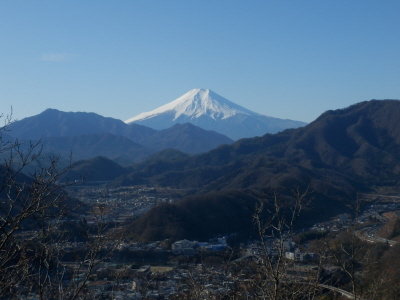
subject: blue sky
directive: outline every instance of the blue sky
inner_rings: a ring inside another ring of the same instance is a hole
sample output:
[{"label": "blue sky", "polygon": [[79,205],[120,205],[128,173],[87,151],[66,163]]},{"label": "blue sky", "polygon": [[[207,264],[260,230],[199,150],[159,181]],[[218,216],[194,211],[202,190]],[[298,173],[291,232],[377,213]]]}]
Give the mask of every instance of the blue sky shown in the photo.
[{"label": "blue sky", "polygon": [[193,88],[209,88],[224,97],[251,110],[271,116],[310,122],[326,110],[342,108],[361,101],[373,99],[400,99],[400,27],[399,23],[400,1],[337,0],[332,1],[204,0],[149,0],[35,1],[5,0],[0,2],[0,111],[8,114],[12,105],[15,118],[20,119],[37,114],[50,107],[65,111],[79,111],[94,112],[104,116],[125,120],[145,111],[150,111],[177,98]]}]

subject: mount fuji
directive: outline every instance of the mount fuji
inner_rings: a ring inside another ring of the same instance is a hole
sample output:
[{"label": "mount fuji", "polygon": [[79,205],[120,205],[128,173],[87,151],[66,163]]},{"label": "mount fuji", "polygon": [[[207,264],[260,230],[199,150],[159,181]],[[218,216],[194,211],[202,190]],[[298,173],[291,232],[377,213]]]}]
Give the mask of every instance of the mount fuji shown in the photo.
[{"label": "mount fuji", "polygon": [[147,126],[158,130],[168,128],[178,123],[190,123],[207,130],[213,130],[229,137],[234,140],[263,135],[267,133],[275,133],[288,128],[295,128],[307,125],[304,122],[275,118],[256,113],[232,102],[212,91],[208,89],[193,89],[175,100],[152,111],[142,113],[125,121],[125,123],[130,124],[134,123]]}]

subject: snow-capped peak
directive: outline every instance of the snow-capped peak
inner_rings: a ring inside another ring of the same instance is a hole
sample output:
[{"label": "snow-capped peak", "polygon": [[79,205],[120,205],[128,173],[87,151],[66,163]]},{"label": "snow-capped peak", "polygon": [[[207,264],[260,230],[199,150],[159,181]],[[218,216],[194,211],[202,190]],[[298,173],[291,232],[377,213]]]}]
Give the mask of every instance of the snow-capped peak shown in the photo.
[{"label": "snow-capped peak", "polygon": [[237,114],[254,115],[259,115],[226,99],[219,95],[208,89],[193,89],[175,100],[152,111],[142,113],[126,121],[127,124],[138,121],[149,119],[161,114],[168,113],[173,114],[173,122],[181,116],[185,116],[191,118],[198,118],[202,116],[208,116],[215,120],[225,119],[233,116]]}]

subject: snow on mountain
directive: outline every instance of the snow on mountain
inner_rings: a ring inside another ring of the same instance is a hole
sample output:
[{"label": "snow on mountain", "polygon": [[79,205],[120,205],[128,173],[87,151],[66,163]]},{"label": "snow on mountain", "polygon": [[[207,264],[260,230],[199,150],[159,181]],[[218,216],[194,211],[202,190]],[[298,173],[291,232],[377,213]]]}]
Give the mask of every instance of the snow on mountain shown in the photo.
[{"label": "snow on mountain", "polygon": [[180,116],[187,116],[191,118],[197,118],[206,115],[215,120],[225,119],[233,116],[237,114],[260,115],[247,109],[230,101],[208,89],[193,89],[175,100],[152,111],[142,113],[124,122],[128,124],[152,118],[158,115],[169,112],[169,113],[173,112],[174,116],[173,121],[177,120]]},{"label": "snow on mountain", "polygon": [[135,123],[147,126],[158,130],[167,128],[177,123],[191,123],[204,129],[211,130],[221,133],[235,140],[246,137],[251,137],[263,135],[267,133],[274,133],[289,128],[295,128],[307,124],[302,122],[275,118],[256,113],[232,102],[212,91],[208,89],[193,89],[175,100],[149,112],[145,112],[138,115],[125,121],[128,124]]}]

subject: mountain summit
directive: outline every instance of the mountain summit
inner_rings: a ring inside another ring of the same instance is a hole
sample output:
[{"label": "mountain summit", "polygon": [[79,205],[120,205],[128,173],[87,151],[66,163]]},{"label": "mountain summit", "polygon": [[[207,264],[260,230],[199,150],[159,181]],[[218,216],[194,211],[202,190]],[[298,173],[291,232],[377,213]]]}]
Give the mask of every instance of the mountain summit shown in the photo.
[{"label": "mountain summit", "polygon": [[289,128],[294,128],[303,126],[307,123],[296,121],[274,118],[259,114],[234,103],[208,89],[193,89],[175,100],[152,111],[142,113],[124,122],[130,124],[135,123],[151,127],[155,129],[165,129],[177,123],[190,123],[208,130],[213,130],[223,134],[235,140],[240,138],[257,136],[269,133],[274,133]]},{"label": "mountain summit", "polygon": [[193,89],[175,100],[152,111],[148,112],[142,113],[126,121],[127,124],[148,119],[167,112],[172,112],[174,115],[173,121],[185,116],[191,119],[198,118],[206,115],[215,120],[225,119],[233,116],[237,114],[254,115],[259,115],[226,99],[223,97],[208,89]]}]

